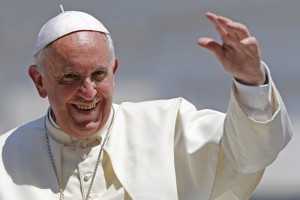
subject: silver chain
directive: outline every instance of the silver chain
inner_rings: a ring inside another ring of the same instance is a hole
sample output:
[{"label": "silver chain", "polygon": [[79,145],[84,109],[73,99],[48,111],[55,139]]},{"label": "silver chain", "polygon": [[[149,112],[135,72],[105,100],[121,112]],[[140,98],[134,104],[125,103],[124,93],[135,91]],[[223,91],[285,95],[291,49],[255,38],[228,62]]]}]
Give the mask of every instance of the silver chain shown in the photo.
[{"label": "silver chain", "polygon": [[[97,173],[98,166],[100,162],[101,156],[103,149],[103,148],[107,141],[109,136],[112,125],[114,120],[115,112],[114,107],[112,107],[113,113],[113,115],[110,123],[105,137],[100,148],[100,149],[96,163],[92,177],[85,200],[88,200],[93,184],[95,177]],[[56,177],[59,188],[60,194],[60,200],[64,200],[65,199],[61,183],[59,179],[53,156],[51,149],[48,135],[48,131],[46,127],[45,128],[45,135],[48,152],[49,157],[51,162],[52,167]]]}]

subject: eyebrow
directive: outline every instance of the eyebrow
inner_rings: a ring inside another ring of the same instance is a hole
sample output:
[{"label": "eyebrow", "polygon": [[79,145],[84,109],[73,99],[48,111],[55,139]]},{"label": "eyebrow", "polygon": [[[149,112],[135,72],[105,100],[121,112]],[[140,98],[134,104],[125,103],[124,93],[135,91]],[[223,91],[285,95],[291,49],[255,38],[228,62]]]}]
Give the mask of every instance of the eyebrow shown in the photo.
[{"label": "eyebrow", "polygon": [[[84,68],[85,67],[74,67],[68,66],[66,67],[65,67],[63,71],[64,73],[69,72],[77,72]],[[91,71],[108,71],[108,68],[106,67],[100,66],[95,68]]]}]

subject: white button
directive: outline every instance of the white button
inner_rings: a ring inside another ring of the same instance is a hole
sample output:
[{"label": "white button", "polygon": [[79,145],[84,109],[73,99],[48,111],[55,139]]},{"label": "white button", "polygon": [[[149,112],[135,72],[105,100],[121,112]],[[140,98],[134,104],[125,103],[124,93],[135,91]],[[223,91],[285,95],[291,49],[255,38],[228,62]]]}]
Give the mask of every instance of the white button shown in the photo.
[{"label": "white button", "polygon": [[91,176],[92,175],[85,175],[84,177],[84,181],[86,181],[86,182],[90,180]]}]

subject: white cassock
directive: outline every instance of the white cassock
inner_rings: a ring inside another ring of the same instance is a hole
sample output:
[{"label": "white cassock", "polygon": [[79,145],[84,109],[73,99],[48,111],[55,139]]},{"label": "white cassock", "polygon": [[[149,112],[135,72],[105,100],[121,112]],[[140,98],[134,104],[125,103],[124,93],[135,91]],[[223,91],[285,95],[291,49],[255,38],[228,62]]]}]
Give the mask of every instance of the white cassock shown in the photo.
[{"label": "white cassock", "polygon": [[[108,141],[104,148],[94,183],[91,189],[90,199],[100,200],[126,200],[130,199],[141,200],[210,200],[244,200],[248,199],[260,180],[265,168],[274,161],[280,151],[284,148],[291,138],[292,130],[286,109],[269,75],[269,85],[261,88],[254,87],[243,90],[244,86],[234,83],[227,115],[211,110],[203,110],[197,111],[194,106],[182,98],[136,103],[124,103],[120,105],[113,104],[116,113]],[[65,200],[80,200],[85,198],[92,178],[101,143],[107,131],[112,115],[103,129],[93,137],[85,140],[78,140],[71,138],[58,129],[49,114],[44,117],[19,127],[5,134],[0,137],[0,200],[52,200],[59,199],[59,186],[49,158],[45,136],[45,126],[48,130],[51,148],[59,179],[64,190]],[[250,100],[243,97],[252,96]]]}]

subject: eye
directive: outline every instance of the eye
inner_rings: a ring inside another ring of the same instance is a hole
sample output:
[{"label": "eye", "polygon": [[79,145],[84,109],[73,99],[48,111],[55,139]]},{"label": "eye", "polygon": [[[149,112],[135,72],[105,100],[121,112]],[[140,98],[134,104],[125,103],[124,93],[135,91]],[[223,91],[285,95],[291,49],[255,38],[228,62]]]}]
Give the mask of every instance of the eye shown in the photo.
[{"label": "eye", "polygon": [[79,79],[80,79],[80,76],[79,75],[70,73],[71,74],[66,74],[62,77],[62,81],[68,83],[74,82]]},{"label": "eye", "polygon": [[100,81],[101,81],[105,78],[107,73],[104,71],[97,71],[92,74],[93,80]]}]

